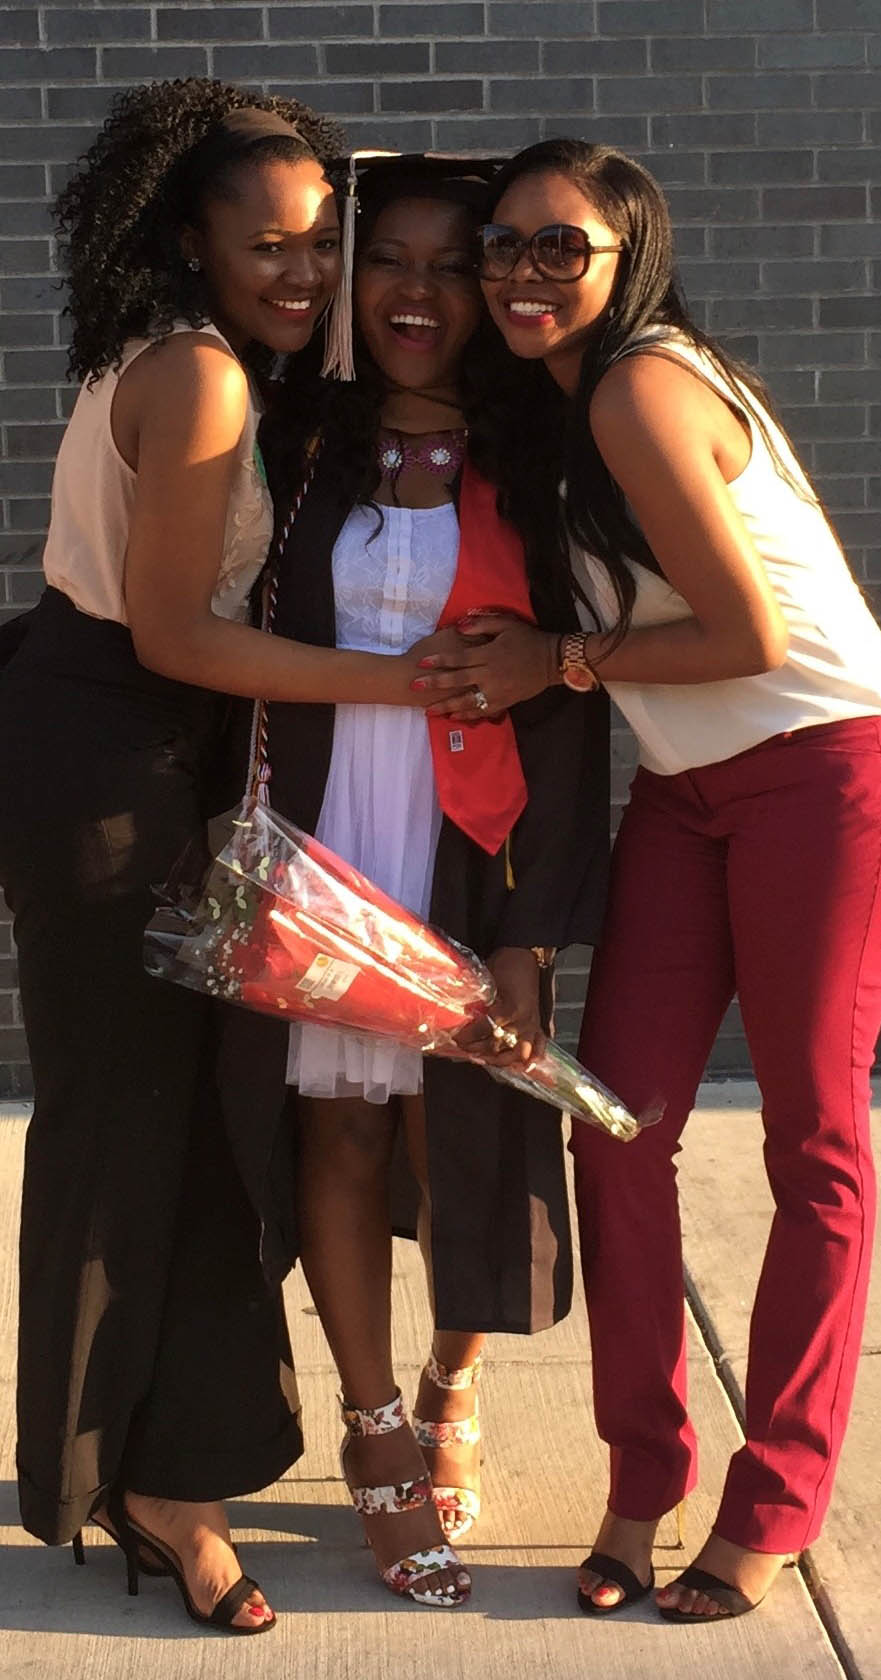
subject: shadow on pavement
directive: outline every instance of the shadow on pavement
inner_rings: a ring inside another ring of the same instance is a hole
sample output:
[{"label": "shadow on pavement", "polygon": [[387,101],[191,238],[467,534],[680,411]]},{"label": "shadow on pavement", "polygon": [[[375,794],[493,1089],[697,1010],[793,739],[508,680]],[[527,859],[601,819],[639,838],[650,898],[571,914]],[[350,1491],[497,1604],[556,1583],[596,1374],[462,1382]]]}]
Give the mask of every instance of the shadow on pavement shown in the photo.
[{"label": "shadow on pavement", "polygon": [[[175,1588],[169,1581],[142,1579],[138,1598],[127,1597],[123,1558],[114,1546],[103,1542],[88,1547],[86,1568],[75,1567],[70,1549],[8,1545],[0,1548],[0,1629],[44,1633],[99,1634],[107,1638],[191,1639],[205,1636],[187,1620]],[[417,1607],[386,1592],[379,1582],[368,1550],[359,1544],[347,1511],[300,1507],[300,1532],[321,1528],[328,1536],[322,1543],[290,1545],[271,1541],[242,1543],[242,1565],[259,1580],[279,1616],[323,1613],[415,1615]],[[465,1555],[474,1572],[475,1588],[471,1601],[455,1613],[456,1621],[470,1615],[501,1621],[542,1621],[581,1618],[575,1602],[574,1572],[570,1564],[524,1562],[482,1563],[474,1548]],[[615,1619],[660,1625],[649,1603]]]}]

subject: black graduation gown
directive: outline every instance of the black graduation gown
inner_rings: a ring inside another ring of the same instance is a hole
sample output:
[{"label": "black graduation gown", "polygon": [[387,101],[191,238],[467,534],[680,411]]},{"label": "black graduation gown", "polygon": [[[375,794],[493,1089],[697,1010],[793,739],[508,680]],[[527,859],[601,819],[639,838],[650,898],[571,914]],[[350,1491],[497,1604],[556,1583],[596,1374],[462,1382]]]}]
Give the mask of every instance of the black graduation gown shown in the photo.
[{"label": "black graduation gown", "polygon": [[[424,1072],[437,1324],[440,1329],[531,1333],[557,1322],[571,1305],[572,1257],[560,1117],[551,1107],[501,1084],[473,1065],[428,1057]],[[430,911],[432,923],[485,957],[498,947],[592,943],[598,935],[605,893],[608,853],[608,710],[604,695],[581,696],[557,687],[511,711],[530,799],[510,836],[514,887],[507,885],[505,848],[492,858],[444,818],[437,851]],[[285,1088],[288,1024],[228,1006],[222,1009],[219,1055],[221,1091],[231,1142],[262,1222],[262,1262],[274,1282],[298,1256],[293,1179],[296,1169],[296,1091]],[[349,511],[321,464],[287,542],[281,564],[274,633],[321,646],[335,645],[332,547]],[[312,834],[319,818],[331,758],[335,709],[327,704],[272,704],[269,719],[272,807]],[[394,1174],[393,1223],[400,1234],[415,1235],[416,1187],[406,1170]],[[545,1000],[549,1015],[552,1001],[550,979]]]}]

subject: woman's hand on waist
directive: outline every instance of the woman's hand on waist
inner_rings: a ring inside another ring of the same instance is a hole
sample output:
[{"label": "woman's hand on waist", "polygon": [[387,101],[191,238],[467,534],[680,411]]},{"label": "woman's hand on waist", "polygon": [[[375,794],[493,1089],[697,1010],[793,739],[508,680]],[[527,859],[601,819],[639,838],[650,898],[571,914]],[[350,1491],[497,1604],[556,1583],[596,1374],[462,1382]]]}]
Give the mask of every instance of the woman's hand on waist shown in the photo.
[{"label": "woman's hand on waist", "polygon": [[[437,630],[417,641],[404,657],[409,668],[406,678],[411,705],[427,707],[437,696],[431,688],[426,686],[425,677],[437,660],[439,669],[456,671],[465,657],[472,651],[471,639],[463,635],[456,625],[449,625]],[[467,676],[451,677],[444,698],[456,706],[470,707],[475,689]],[[486,710],[476,711],[473,707],[469,714],[485,718],[489,715]]]},{"label": "woman's hand on waist", "polygon": [[[468,620],[455,633],[458,641],[448,648],[429,649],[421,658],[417,681],[419,693],[427,700],[428,715],[450,715],[468,722],[502,714],[516,703],[532,698],[559,680],[559,635],[544,631],[515,617],[492,616]],[[482,706],[474,702],[481,694],[487,703]]]}]

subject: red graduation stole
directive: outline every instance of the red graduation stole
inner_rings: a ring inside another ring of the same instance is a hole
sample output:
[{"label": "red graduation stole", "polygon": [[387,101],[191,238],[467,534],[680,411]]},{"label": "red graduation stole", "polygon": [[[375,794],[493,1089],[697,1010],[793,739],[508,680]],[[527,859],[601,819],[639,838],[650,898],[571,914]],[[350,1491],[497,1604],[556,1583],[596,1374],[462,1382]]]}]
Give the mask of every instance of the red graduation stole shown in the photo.
[{"label": "red graduation stole", "polygon": [[[513,725],[508,715],[499,719],[463,722],[447,717],[428,717],[436,789],[442,811],[490,855],[496,854],[527,804],[527,791]],[[500,518],[496,506],[496,489],[465,460],[459,504],[460,543],[454,585],[438,622],[438,628],[453,624],[474,610],[492,608],[512,613],[535,623],[529,592],[522,542],[513,526]]]}]

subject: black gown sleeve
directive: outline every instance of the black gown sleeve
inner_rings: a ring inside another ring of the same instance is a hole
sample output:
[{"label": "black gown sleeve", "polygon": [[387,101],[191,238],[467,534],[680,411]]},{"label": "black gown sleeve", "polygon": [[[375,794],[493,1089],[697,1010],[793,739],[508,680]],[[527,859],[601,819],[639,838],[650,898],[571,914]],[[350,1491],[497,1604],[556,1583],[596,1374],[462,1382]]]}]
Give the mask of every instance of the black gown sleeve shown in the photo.
[{"label": "black gown sleeve", "polygon": [[586,696],[558,686],[511,710],[528,791],[528,804],[509,837],[509,889],[496,932],[496,946],[525,947],[597,942],[607,887],[609,848],[609,705],[602,691]]}]

